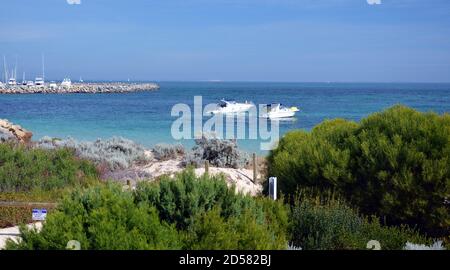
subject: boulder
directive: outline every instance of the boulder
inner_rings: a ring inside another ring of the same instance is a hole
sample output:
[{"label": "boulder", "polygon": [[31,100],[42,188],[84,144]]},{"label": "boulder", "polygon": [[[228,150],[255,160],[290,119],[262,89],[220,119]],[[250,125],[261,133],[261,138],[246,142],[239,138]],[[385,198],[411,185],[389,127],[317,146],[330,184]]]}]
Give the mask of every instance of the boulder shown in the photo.
[{"label": "boulder", "polygon": [[17,141],[21,143],[29,143],[33,134],[29,131],[25,129],[18,125],[16,125],[12,123],[5,119],[0,119],[0,141],[13,140]]}]

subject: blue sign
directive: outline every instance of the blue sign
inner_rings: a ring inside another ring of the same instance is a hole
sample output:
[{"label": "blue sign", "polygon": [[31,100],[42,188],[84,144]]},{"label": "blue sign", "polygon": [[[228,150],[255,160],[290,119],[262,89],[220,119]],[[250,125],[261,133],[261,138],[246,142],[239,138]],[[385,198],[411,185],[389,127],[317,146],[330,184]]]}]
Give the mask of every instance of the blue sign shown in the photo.
[{"label": "blue sign", "polygon": [[37,208],[32,210],[32,220],[35,221],[44,221],[46,219],[47,213],[47,209],[44,208],[40,209]]}]

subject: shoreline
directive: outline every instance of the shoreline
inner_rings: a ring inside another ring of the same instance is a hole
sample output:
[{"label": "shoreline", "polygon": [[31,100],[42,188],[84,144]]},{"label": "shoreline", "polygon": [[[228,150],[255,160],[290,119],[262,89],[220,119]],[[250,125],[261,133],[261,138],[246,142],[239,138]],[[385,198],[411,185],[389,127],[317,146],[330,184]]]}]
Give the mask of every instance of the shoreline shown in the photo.
[{"label": "shoreline", "polygon": [[0,87],[0,94],[52,94],[85,93],[91,94],[102,93],[129,93],[133,92],[154,91],[159,89],[161,87],[155,83],[127,83],[115,82],[113,83],[74,83],[69,87],[62,86],[60,85],[58,86],[47,84],[44,86],[25,86],[23,85],[7,86]]},{"label": "shoreline", "polygon": [[[199,177],[207,172],[212,175],[223,175],[228,185],[234,185],[237,191],[255,196],[262,191],[261,181],[263,173],[262,166],[264,158],[259,158],[260,165],[255,174],[251,166],[249,153],[238,148],[237,144],[222,140],[203,140],[194,148],[186,148],[180,144],[169,144],[161,143],[150,148],[131,140],[121,137],[112,137],[107,139],[92,141],[78,141],[71,138],[63,139],[54,138],[46,136],[38,140],[32,140],[33,133],[16,124],[12,123],[5,119],[0,119],[0,143],[11,141],[26,145],[31,149],[54,150],[68,148],[75,150],[77,157],[92,162],[98,170],[100,179],[117,182],[124,184],[128,182],[134,185],[141,181],[152,181],[164,175],[174,176],[192,165],[195,169],[195,174]],[[213,158],[209,159],[207,169],[205,163],[206,159],[204,151],[213,145],[221,149],[212,154]]]}]

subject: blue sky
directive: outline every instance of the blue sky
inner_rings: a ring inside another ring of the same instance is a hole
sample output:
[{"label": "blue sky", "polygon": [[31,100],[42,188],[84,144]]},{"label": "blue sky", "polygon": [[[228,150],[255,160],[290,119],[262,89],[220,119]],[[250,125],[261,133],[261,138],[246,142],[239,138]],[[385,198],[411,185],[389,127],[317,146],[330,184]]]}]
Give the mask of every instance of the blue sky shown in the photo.
[{"label": "blue sky", "polygon": [[0,55],[6,55],[10,68],[18,55],[18,76],[21,80],[23,70],[30,78],[40,74],[41,53],[45,54],[47,79],[61,79],[67,75],[73,79],[100,80],[159,80],[291,81],[402,82],[450,82],[450,0],[381,0],[381,4],[369,5],[366,0],[135,0],[131,1],[95,0],[81,0],[81,4],[68,5],[67,0],[4,0],[1,4],[0,27]]}]

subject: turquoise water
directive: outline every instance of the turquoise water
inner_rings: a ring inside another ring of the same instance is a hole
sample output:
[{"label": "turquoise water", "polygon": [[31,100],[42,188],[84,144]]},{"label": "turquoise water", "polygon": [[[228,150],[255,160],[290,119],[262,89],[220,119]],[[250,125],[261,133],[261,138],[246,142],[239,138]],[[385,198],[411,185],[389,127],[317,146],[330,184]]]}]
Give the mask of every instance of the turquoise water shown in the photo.
[{"label": "turquoise water", "polygon": [[[170,112],[173,105],[179,103],[186,103],[192,107],[195,95],[202,95],[204,104],[215,102],[222,98],[234,99],[238,101],[248,100],[258,104],[263,103],[279,102],[291,106],[298,106],[301,110],[294,121],[280,121],[280,130],[281,134],[293,129],[310,129],[323,120],[338,117],[353,120],[359,120],[371,113],[399,103],[410,106],[421,111],[450,112],[450,84],[405,84],[339,83],[265,83],[213,82],[161,82],[159,91],[123,94],[72,94],[50,95],[0,95],[0,118],[5,118],[34,132],[34,139],[38,139],[46,135],[54,137],[65,137],[70,136],[82,140],[91,140],[116,136],[123,136],[148,146],[161,142],[174,143],[169,129],[176,117],[171,117]],[[240,146],[247,150],[259,152],[259,140],[239,140]],[[194,143],[188,139],[180,142],[189,146]]]}]

